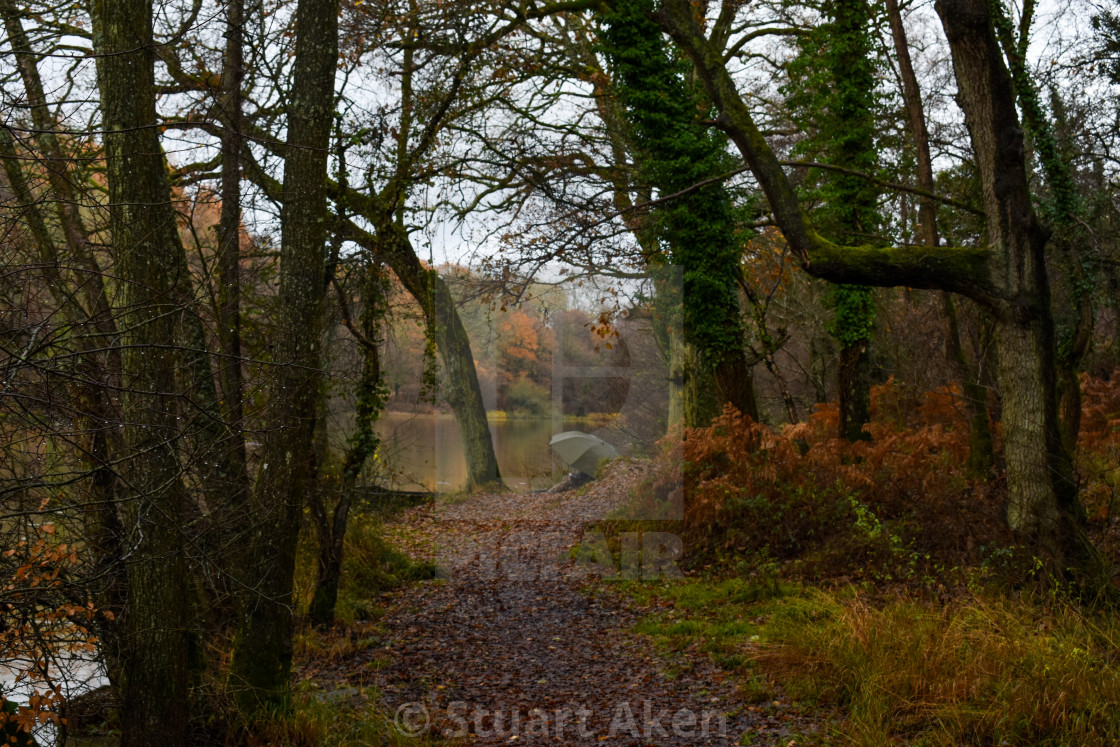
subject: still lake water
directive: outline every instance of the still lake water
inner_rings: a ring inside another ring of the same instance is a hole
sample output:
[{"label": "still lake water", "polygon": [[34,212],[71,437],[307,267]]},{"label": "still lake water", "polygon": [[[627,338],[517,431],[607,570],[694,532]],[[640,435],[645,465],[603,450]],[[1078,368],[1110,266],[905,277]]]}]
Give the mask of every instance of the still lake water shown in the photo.
[{"label": "still lake water", "polygon": [[[389,412],[382,415],[376,428],[383,441],[380,454],[388,469],[377,481],[399,490],[422,490],[446,492],[464,489],[467,481],[467,467],[457,423],[452,415]],[[548,488],[560,480],[568,471],[568,467],[553,456],[548,443],[554,433],[567,430],[596,430],[584,421],[565,419],[559,430],[555,430],[551,419],[511,419],[489,423],[500,470],[506,485],[515,492]]]},{"label": "still lake water", "polygon": [[[68,657],[64,654],[57,658],[52,669],[52,676],[55,684],[59,686],[66,700],[102,686],[108,684],[102,666],[86,652],[80,656]],[[4,662],[0,662],[0,690],[8,700],[25,705],[31,692],[35,690],[44,691],[45,687],[37,680],[17,680],[15,671],[7,666]],[[57,740],[57,733],[53,724],[48,722],[37,726],[32,733],[40,745],[53,745]],[[83,740],[82,744],[93,744],[98,742]]]}]

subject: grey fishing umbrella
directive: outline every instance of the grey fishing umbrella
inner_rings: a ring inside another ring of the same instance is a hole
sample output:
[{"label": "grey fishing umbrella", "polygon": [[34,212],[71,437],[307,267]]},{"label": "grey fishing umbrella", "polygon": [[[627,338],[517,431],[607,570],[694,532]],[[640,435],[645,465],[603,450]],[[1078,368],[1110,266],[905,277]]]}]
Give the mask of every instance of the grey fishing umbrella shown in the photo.
[{"label": "grey fishing umbrella", "polygon": [[618,452],[612,445],[593,435],[579,431],[570,431],[557,434],[550,440],[550,445],[557,454],[561,458],[575,469],[588,475],[594,475],[600,462],[605,459],[610,459],[619,456]]}]

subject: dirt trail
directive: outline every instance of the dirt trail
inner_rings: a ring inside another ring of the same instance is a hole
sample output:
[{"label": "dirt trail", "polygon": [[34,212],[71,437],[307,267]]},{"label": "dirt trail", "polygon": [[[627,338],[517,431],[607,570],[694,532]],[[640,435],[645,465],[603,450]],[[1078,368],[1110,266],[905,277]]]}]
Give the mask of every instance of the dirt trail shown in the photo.
[{"label": "dirt trail", "polygon": [[791,717],[784,705],[744,708],[729,679],[697,652],[684,662],[669,662],[652,651],[649,643],[627,631],[639,614],[611,590],[611,580],[595,580],[591,571],[572,562],[570,548],[580,542],[588,527],[624,499],[645,468],[643,463],[619,460],[605,477],[579,493],[472,495],[461,503],[419,507],[406,512],[387,529],[388,538],[411,555],[439,563],[441,579],[412,586],[384,600],[386,614],[376,625],[389,631],[383,647],[362,651],[343,667],[351,684],[379,687],[384,705],[403,728],[459,736],[468,744],[561,744],[672,745],[739,744],[744,732],[751,732],[751,744],[789,744]]}]

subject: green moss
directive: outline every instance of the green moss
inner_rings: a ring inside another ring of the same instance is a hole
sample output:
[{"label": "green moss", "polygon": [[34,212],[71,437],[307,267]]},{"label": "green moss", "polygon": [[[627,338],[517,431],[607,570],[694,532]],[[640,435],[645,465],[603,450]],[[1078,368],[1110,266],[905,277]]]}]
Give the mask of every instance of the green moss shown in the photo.
[{"label": "green moss", "polygon": [[986,248],[968,247],[884,247],[868,245],[842,246],[826,239],[812,229],[808,231],[812,243],[807,270],[813,274],[831,281],[885,287],[906,286],[915,288],[964,290],[972,288],[978,292],[988,284],[990,252]]}]

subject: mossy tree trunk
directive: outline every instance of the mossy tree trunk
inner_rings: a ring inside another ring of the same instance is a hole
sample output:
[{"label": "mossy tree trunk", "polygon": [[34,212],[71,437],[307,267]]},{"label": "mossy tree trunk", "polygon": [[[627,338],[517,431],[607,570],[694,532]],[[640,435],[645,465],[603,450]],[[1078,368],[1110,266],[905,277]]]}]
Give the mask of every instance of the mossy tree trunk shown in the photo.
[{"label": "mossy tree trunk", "polygon": [[112,242],[119,287],[123,349],[122,363],[125,464],[119,469],[124,476],[121,492],[129,544],[121,549],[127,559],[127,598],[120,672],[122,746],[187,744],[188,624],[186,602],[187,589],[182,522],[185,494],[177,451],[178,429],[172,398],[176,390],[176,352],[166,344],[176,336],[175,250],[166,243],[176,221],[158,133],[155,107],[152,8],[150,0],[91,1],[98,84],[100,89]]},{"label": "mossy tree trunk", "polygon": [[454,413],[462,439],[468,470],[468,490],[503,488],[469,338],[458,314],[454,299],[447,285],[433,268],[424,268],[413,249],[405,227],[383,214],[375,211],[365,215],[375,219],[376,237],[350,223],[347,236],[385,262],[420,306],[442,364],[441,393]]},{"label": "mossy tree trunk", "polygon": [[[837,165],[870,173],[876,168],[875,125],[872,110],[875,104],[875,80],[871,46],[871,7],[867,0],[832,0],[827,6],[831,15],[830,68],[834,94],[829,109],[833,112],[832,131],[828,132],[829,160]],[[875,316],[875,303],[870,287],[842,285],[835,287],[836,321],[834,332],[840,346],[838,378],[840,436],[850,442],[870,437],[863,428],[871,419],[871,364],[870,347]],[[877,208],[878,190],[868,181],[844,174],[834,174],[829,177],[832,187],[829,198],[834,204],[831,211],[846,242],[875,235],[880,221]]]},{"label": "mossy tree trunk", "polygon": [[285,148],[280,279],[272,372],[266,404],[261,464],[251,501],[252,527],[245,566],[243,599],[231,666],[230,686],[240,706],[250,713],[266,706],[282,708],[288,706],[292,655],[292,589],[296,547],[305,492],[310,488],[312,440],[320,388],[320,345],[325,289],[323,280],[328,234],[327,185],[327,156],[334,110],[334,86],[338,47],[338,4],[336,0],[299,0],[295,17],[295,58],[292,88],[288,102],[288,137]]},{"label": "mossy tree trunk", "polygon": [[702,427],[708,425],[721,412],[721,404],[714,373],[704,361],[697,347],[686,339],[681,341],[681,355],[683,379],[682,396],[682,406],[683,424],[687,427]]}]

